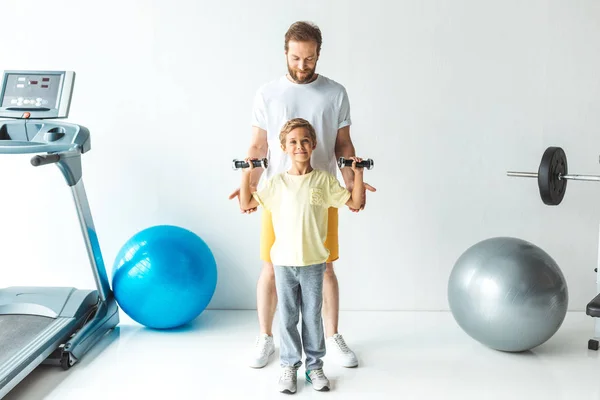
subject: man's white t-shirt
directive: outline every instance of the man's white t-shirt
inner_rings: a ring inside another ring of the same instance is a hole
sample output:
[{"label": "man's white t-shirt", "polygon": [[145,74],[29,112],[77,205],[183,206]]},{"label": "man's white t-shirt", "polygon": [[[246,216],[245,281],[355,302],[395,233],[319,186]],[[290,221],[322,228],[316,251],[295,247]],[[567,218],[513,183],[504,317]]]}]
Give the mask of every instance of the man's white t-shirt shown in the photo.
[{"label": "man's white t-shirt", "polygon": [[324,76],[319,74],[313,82],[306,84],[299,84],[291,82],[286,76],[268,83],[259,88],[255,96],[252,117],[252,125],[261,128],[267,132],[269,166],[261,176],[266,180],[279,173],[287,171],[291,165],[288,155],[282,150],[279,135],[282,127],[289,120],[295,118],[302,118],[311,123],[315,130],[317,138],[317,145],[312,154],[311,161],[312,168],[324,170],[335,176],[337,172],[337,162],[334,150],[338,129],[351,125],[350,106],[347,92],[342,85]]}]

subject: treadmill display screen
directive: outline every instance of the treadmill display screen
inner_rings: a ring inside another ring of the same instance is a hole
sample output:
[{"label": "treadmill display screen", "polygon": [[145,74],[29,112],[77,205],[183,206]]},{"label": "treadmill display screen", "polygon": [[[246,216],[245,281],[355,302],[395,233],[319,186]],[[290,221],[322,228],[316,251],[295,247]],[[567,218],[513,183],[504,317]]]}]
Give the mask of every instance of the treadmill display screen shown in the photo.
[{"label": "treadmill display screen", "polygon": [[57,75],[47,74],[43,75],[21,74],[8,74],[2,100],[1,107],[6,108],[10,108],[29,109],[33,110],[40,109],[57,109],[60,93],[61,79],[61,75]]}]

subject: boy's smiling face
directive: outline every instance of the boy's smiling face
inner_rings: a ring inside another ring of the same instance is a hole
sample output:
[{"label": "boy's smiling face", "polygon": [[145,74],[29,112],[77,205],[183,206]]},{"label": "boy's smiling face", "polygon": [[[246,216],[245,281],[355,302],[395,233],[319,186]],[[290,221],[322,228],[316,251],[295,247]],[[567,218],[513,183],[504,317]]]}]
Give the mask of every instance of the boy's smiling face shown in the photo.
[{"label": "boy's smiling face", "polygon": [[286,152],[292,161],[303,162],[309,161],[312,153],[316,145],[313,141],[307,129],[301,127],[299,128],[295,128],[286,135],[285,143],[282,147],[283,151]]}]

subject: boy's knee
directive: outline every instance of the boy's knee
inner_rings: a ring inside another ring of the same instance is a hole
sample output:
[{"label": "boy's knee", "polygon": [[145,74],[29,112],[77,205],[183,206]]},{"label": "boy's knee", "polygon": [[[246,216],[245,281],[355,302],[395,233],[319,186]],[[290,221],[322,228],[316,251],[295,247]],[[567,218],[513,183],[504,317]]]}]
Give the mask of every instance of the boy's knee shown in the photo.
[{"label": "boy's knee", "polygon": [[286,318],[282,318],[284,319],[283,327],[284,326],[286,330],[296,330],[299,322],[299,316],[295,316],[291,315]]}]

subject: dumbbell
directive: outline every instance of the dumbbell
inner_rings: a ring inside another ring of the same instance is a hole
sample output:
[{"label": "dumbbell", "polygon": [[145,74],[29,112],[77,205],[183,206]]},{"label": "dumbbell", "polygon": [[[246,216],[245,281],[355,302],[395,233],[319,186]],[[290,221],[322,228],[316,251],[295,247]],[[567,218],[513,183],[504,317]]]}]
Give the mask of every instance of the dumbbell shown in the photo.
[{"label": "dumbbell", "polygon": [[[233,162],[232,166],[233,170],[243,169],[244,168],[248,168],[249,164],[244,160],[234,159]],[[263,168],[267,168],[268,166],[268,160],[265,158],[262,159],[252,160],[252,163],[255,168],[261,167]]]},{"label": "dumbbell", "polygon": [[[363,161],[359,162],[356,163],[356,166],[360,168],[365,168],[369,170],[373,169],[374,165],[374,161],[371,159],[364,159]],[[338,160],[338,164],[339,168],[348,167],[352,167],[353,161],[352,159],[347,159],[341,156]]]}]

